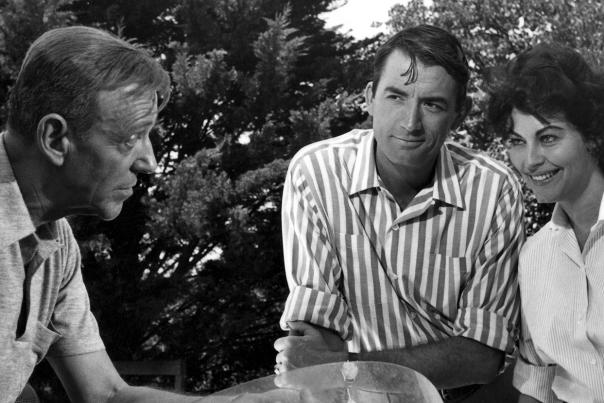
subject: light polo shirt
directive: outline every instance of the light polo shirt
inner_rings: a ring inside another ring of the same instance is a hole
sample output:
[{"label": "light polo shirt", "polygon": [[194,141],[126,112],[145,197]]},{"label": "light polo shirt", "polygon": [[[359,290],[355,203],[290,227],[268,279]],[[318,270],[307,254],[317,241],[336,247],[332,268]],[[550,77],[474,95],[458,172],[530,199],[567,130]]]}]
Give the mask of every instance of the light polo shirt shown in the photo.
[{"label": "light polo shirt", "polygon": [[32,373],[34,366],[43,359],[45,355],[62,356],[86,353],[104,349],[95,319],[90,311],[88,296],[82,280],[79,249],[68,223],[63,219],[35,228],[16,181],[4,147],[4,137],[0,134],[0,379],[0,402],[14,402]]},{"label": "light polo shirt", "polygon": [[403,211],[383,185],[376,171],[373,130],[355,130],[344,135],[307,146],[297,153],[290,165],[284,187],[282,214],[285,269],[290,291],[280,323],[287,330],[287,321],[301,320],[333,330],[349,343],[349,351],[371,351],[407,347],[434,342],[454,336],[463,336],[506,352],[513,351],[519,311],[517,295],[517,254],[524,239],[521,189],[511,172],[502,165],[476,152],[448,143],[442,147],[437,161],[433,183],[420,191]]},{"label": "light polo shirt", "polygon": [[514,385],[522,393],[533,397],[543,402],[551,402],[604,403],[604,198],[599,211],[598,221],[593,227],[581,252],[575,234],[564,211],[556,204],[550,222],[528,240],[521,253],[519,265],[519,276],[522,312],[522,334],[520,346],[520,356],[515,368]]}]

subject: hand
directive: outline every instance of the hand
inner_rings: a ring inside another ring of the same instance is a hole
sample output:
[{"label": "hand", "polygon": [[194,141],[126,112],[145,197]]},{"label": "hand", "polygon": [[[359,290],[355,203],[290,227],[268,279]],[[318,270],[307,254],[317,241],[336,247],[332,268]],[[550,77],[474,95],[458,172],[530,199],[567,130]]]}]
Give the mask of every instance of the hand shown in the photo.
[{"label": "hand", "polygon": [[[297,334],[280,338],[275,341],[274,347],[277,351],[275,371],[277,373],[283,372],[292,369],[332,362],[343,361],[347,360],[347,355],[345,343],[340,339],[339,343],[333,343],[334,335],[329,330],[320,328],[304,322],[298,321],[288,323],[292,334]],[[330,344],[325,337],[324,332],[329,332]]]}]

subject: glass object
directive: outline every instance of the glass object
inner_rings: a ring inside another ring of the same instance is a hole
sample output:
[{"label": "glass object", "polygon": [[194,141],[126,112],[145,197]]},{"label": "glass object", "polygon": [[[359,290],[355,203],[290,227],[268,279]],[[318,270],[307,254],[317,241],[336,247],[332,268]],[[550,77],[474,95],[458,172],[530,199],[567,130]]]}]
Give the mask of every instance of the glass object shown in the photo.
[{"label": "glass object", "polygon": [[409,368],[384,362],[356,361],[332,363],[302,368],[275,375],[264,377],[229,388],[212,395],[219,402],[239,402],[324,403],[442,403],[442,399],[436,389],[424,376]]}]

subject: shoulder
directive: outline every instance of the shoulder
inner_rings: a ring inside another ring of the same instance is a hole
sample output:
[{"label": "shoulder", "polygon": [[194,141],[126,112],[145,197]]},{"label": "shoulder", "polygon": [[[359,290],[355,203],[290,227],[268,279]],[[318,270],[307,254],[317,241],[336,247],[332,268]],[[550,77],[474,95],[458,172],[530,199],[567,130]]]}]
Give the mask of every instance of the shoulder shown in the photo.
[{"label": "shoulder", "polygon": [[527,239],[521,251],[520,256],[521,261],[523,264],[524,269],[535,266],[535,262],[542,261],[543,257],[551,254],[548,252],[552,247],[553,243],[552,230],[549,228],[550,224],[549,222],[541,228],[538,232],[527,238]]},{"label": "shoulder", "polygon": [[62,218],[54,222],[58,237],[58,240],[62,245],[71,249],[75,246],[77,250],[77,243],[74,235],[71,226],[66,218]]},{"label": "shoulder", "polygon": [[61,257],[56,262],[62,271],[64,280],[69,279],[75,275],[81,268],[81,255],[79,247],[74,235],[70,224],[67,219],[63,218],[54,222],[58,237],[57,241],[60,245],[59,251]]},{"label": "shoulder", "polygon": [[352,156],[355,157],[360,147],[362,142],[374,137],[372,130],[367,130],[355,129],[339,136],[338,136],[310,144],[302,148],[295,154],[290,163],[290,170],[292,170],[315,161],[332,161],[336,163],[341,162]]},{"label": "shoulder", "polygon": [[493,158],[481,151],[470,149],[456,143],[448,142],[445,145],[450,153],[455,164],[460,167],[473,166],[485,172],[489,172],[495,175],[506,177],[514,177],[514,175],[510,168],[505,165],[504,163]]},{"label": "shoulder", "polygon": [[446,141],[445,146],[449,152],[459,174],[463,175],[471,173],[477,179],[484,178],[485,181],[493,183],[499,183],[501,187],[518,195],[522,194],[521,186],[514,172],[503,162],[489,156],[485,153],[481,151],[470,149],[456,143]]}]

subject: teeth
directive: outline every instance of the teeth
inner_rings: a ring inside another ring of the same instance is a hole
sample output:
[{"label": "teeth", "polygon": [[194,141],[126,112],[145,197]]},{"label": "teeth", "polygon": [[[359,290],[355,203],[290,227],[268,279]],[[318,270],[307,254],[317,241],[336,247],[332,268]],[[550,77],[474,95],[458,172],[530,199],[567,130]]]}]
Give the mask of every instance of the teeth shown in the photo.
[{"label": "teeth", "polygon": [[558,171],[552,171],[545,174],[539,175],[531,175],[530,178],[536,181],[544,181],[549,179],[554,176],[557,172]]}]

